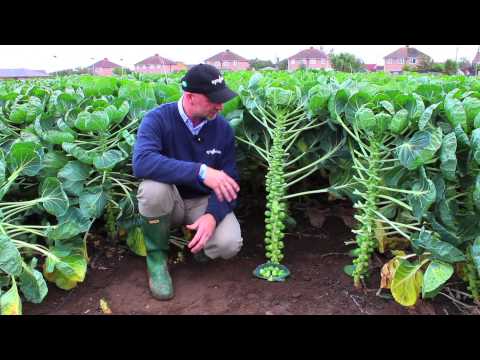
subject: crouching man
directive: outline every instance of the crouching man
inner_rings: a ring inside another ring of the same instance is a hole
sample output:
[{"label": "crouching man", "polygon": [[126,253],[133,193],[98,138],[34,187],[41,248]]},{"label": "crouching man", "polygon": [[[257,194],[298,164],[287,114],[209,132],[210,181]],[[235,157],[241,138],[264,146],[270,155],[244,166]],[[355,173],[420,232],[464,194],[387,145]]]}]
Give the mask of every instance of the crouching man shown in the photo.
[{"label": "crouching man", "polygon": [[233,212],[239,190],[238,177],[236,166],[234,133],[228,122],[219,113],[223,108],[223,104],[238,95],[227,87],[221,74],[214,66],[200,64],[191,68],[182,79],[183,94],[178,102],[163,104],[145,115],[138,130],[133,157],[133,174],[141,180],[137,195],[140,215],[144,218],[143,225],[144,238],[147,251],[147,263],[149,286],[153,296],[161,301],[173,298],[173,287],[167,264],[167,255],[169,247],[169,232],[171,227],[186,225],[188,229],[196,231],[195,235],[187,246],[199,262],[217,258],[229,259],[238,253],[243,241],[239,223]]}]

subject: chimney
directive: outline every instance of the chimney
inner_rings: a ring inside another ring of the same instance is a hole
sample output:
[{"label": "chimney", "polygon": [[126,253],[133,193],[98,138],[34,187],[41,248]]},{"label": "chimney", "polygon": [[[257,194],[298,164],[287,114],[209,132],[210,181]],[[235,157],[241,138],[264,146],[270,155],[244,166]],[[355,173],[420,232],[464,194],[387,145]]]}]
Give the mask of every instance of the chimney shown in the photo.
[{"label": "chimney", "polygon": [[160,56],[158,55],[160,54],[155,54],[156,57]]}]

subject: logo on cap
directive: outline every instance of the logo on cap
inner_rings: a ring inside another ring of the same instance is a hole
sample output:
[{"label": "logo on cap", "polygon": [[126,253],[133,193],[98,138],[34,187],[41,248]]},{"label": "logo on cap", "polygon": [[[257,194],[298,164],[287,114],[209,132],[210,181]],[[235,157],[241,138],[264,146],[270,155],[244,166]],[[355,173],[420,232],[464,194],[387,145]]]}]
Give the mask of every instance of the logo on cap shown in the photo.
[{"label": "logo on cap", "polygon": [[222,76],[219,76],[218,78],[211,81],[212,84],[215,85],[222,83],[224,79]]}]

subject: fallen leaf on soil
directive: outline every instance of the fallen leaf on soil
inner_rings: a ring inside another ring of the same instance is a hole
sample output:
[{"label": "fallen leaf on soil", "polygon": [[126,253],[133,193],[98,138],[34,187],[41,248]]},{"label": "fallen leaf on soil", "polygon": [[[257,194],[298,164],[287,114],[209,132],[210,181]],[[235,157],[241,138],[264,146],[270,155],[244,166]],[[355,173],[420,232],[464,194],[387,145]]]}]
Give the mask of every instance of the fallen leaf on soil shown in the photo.
[{"label": "fallen leaf on soil", "polygon": [[101,311],[105,314],[109,315],[113,313],[112,312],[106,300],[102,298],[101,300],[100,298],[100,305]]}]

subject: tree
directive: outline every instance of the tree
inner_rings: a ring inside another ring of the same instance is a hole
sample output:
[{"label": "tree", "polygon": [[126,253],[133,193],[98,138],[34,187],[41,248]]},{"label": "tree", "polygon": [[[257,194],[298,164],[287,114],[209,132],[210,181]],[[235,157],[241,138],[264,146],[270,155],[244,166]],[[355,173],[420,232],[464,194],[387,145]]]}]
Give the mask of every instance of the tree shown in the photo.
[{"label": "tree", "polygon": [[352,54],[348,53],[341,53],[337,54],[330,54],[330,61],[332,66],[336,71],[349,72],[358,72],[362,70],[363,66],[363,62]]},{"label": "tree", "polygon": [[249,61],[251,68],[258,69],[259,69],[266,67],[273,67],[274,65],[272,61],[268,60],[262,60],[260,59],[256,58],[254,59]]},{"label": "tree", "polygon": [[432,71],[434,64],[433,59],[426,55],[421,55],[419,58],[416,68],[417,71],[422,72]]},{"label": "tree", "polygon": [[449,75],[453,75],[457,73],[458,68],[458,64],[453,60],[449,59],[445,61],[444,68],[444,73]]},{"label": "tree", "polygon": [[461,58],[458,64],[459,69],[465,74],[469,74],[473,72],[474,69],[473,68],[471,63],[467,58],[463,57],[464,58]]},{"label": "tree", "polygon": [[287,70],[288,66],[288,59],[283,59],[285,60],[282,60],[278,62],[277,62],[276,66],[278,69],[279,70]]},{"label": "tree", "polygon": [[122,75],[127,75],[131,73],[133,71],[129,70],[131,69],[118,67],[113,69],[113,74],[121,76]]}]

